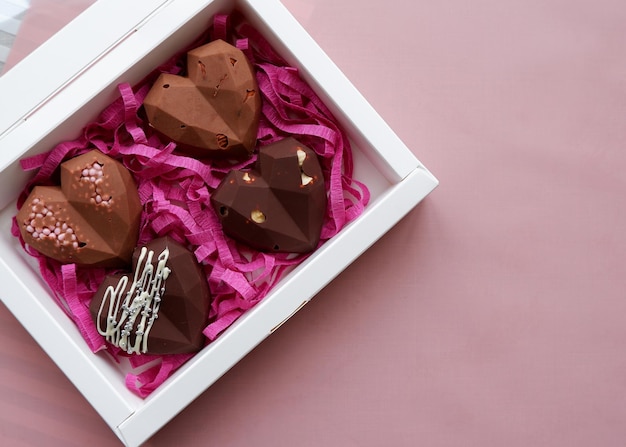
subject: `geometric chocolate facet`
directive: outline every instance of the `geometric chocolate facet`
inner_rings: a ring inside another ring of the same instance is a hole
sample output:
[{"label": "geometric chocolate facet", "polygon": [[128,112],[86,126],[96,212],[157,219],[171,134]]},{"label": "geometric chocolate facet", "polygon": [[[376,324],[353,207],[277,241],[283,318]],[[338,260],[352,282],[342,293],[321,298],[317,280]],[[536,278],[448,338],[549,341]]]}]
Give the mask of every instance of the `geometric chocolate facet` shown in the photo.
[{"label": "geometric chocolate facet", "polygon": [[211,157],[247,158],[255,149],[261,106],[261,100],[253,67],[241,50],[221,40],[217,40],[190,51],[187,56],[188,77],[183,77],[171,74],[162,74],[153,85],[144,102],[144,108],[150,125],[158,132],[176,143],[180,150],[198,158]]},{"label": "geometric chocolate facet", "polygon": [[61,163],[61,186],[35,186],[18,213],[17,218],[21,234],[27,244],[42,254],[61,262],[106,267],[123,267],[129,264],[138,236],[142,208],[134,181],[128,170],[120,163],[97,150],[94,150]]},{"label": "geometric chocolate facet", "polygon": [[148,353],[158,355],[196,352],[204,346],[205,338],[202,332],[208,322],[210,295],[205,276],[193,253],[167,236],[152,241],[144,247],[138,247],[133,256],[133,271],[129,274],[108,275],[90,302],[90,312],[99,332],[110,343],[130,354]]},{"label": "geometric chocolate facet", "polygon": [[314,250],[318,245],[327,205],[326,192],[322,170],[315,152],[295,139],[290,137],[259,149],[258,159],[251,171],[230,171],[211,196],[212,205],[222,224],[224,232],[233,238],[262,251],[305,253]]}]

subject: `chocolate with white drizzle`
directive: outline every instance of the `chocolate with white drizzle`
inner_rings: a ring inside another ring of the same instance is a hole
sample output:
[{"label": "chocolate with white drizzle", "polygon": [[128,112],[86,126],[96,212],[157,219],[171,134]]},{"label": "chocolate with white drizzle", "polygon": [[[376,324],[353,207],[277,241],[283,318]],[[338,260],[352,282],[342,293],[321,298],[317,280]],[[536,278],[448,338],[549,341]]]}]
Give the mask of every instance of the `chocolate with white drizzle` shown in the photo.
[{"label": "chocolate with white drizzle", "polygon": [[108,276],[97,291],[90,305],[90,311],[99,332],[108,342],[129,354],[170,354],[194,352],[202,348],[205,341],[202,331],[207,323],[210,297],[204,274],[190,251],[170,238],[165,237],[153,241],[144,247],[137,247],[133,255],[134,272],[129,275],[120,274]]}]

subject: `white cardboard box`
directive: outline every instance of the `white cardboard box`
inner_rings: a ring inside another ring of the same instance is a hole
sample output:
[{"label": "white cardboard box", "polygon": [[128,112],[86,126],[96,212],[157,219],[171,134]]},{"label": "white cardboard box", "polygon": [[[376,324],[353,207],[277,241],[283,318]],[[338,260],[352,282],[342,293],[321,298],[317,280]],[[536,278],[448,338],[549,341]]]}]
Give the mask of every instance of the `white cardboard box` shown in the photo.
[{"label": "white cardboard box", "polygon": [[[0,258],[0,281],[3,285],[0,298],[99,413],[124,444],[134,446],[144,442],[306,303],[321,289],[394,225],[436,187],[437,181],[384,122],[278,0],[134,0],[100,0],[0,79]],[[178,371],[148,398],[140,399],[124,386],[124,373],[105,356],[91,353],[76,327],[57,306],[37,269],[10,233],[11,218],[16,213],[15,200],[28,177],[19,167],[20,158],[47,151],[62,141],[75,138],[80,130],[117,96],[116,86],[121,82],[133,84],[171,55],[189,43],[207,27],[214,14],[230,12],[234,8],[239,9],[285,59],[300,69],[301,74],[335,115],[353,142],[356,178],[366,183],[373,196],[365,212],[278,283],[269,295]],[[42,69],[47,69],[44,83],[28,82],[40,78]],[[89,35],[89,46],[83,46],[84,35]]]}]

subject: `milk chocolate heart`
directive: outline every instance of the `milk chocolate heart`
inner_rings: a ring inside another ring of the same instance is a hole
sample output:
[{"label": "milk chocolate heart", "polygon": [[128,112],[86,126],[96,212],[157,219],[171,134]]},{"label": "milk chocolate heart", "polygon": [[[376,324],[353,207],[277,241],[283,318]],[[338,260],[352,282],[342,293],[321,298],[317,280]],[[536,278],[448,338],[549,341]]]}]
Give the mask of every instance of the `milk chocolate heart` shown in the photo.
[{"label": "milk chocolate heart", "polygon": [[234,238],[260,250],[282,252],[306,252],[314,250],[319,242],[327,201],[322,170],[317,157],[313,150],[303,145],[294,138],[288,138],[279,142],[263,147],[259,151],[259,157],[253,169],[249,171],[232,171],[225,177],[212,195],[212,204],[223,225],[224,232]]},{"label": "milk chocolate heart", "polygon": [[149,123],[159,132],[177,143],[180,149],[196,157],[218,156],[234,158],[248,157],[255,147],[261,107],[261,100],[253,68],[242,51],[221,40],[217,40],[188,52],[187,57],[188,78],[165,73],[160,75],[145,99],[144,106]]},{"label": "milk chocolate heart", "polygon": [[121,267],[129,264],[138,236],[142,208],[134,181],[127,169],[119,162],[95,150],[61,163],[61,186],[37,186],[32,191],[18,213],[17,220],[22,236],[26,243],[44,255],[62,262],[105,267]]},{"label": "milk chocolate heart", "polygon": [[144,247],[138,247],[133,254],[134,271],[128,275],[119,274],[106,277],[90,303],[90,312],[98,331],[110,343],[130,354],[172,354],[194,352],[202,348],[206,342],[202,332],[207,323],[210,297],[205,277],[193,254],[184,247],[168,237],[154,240]]}]

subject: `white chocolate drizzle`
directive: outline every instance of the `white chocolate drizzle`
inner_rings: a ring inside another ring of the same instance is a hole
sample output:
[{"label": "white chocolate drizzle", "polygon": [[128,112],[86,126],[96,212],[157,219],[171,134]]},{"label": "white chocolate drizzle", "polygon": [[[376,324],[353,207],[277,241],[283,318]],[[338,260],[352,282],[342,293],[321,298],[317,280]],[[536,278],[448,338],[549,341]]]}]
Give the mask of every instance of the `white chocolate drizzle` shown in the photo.
[{"label": "white chocolate drizzle", "polygon": [[[142,247],[135,269],[135,274],[129,290],[125,291],[129,282],[129,275],[124,275],[115,286],[108,286],[101,303],[97,318],[97,328],[99,333],[105,337],[107,341],[130,354],[137,353],[146,353],[148,349],[148,336],[158,315],[161,301],[165,291],[165,282],[171,271],[166,265],[169,255],[169,251],[166,247],[158,257],[156,268],[151,264],[155,252]],[[106,312],[106,328],[101,327],[102,312]]]}]

